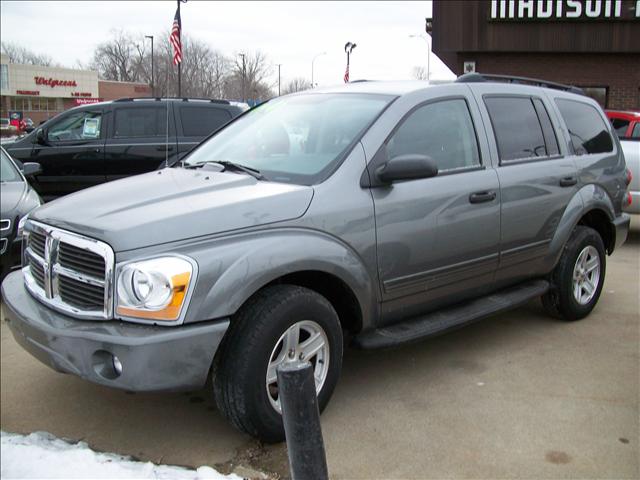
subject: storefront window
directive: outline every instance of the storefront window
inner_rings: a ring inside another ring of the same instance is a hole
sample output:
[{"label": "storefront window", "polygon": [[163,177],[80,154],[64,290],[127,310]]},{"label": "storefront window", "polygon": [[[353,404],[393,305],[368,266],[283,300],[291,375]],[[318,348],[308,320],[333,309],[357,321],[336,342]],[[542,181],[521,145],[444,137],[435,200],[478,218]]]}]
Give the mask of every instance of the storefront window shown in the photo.
[{"label": "storefront window", "polygon": [[3,64],[1,65],[0,66],[0,88],[1,90],[5,90],[9,88],[8,73],[8,66],[7,64]]},{"label": "storefront window", "polygon": [[37,112],[59,112],[63,110],[62,98],[25,97],[12,97],[10,100],[10,109],[14,111],[20,111],[24,112],[28,111]]}]

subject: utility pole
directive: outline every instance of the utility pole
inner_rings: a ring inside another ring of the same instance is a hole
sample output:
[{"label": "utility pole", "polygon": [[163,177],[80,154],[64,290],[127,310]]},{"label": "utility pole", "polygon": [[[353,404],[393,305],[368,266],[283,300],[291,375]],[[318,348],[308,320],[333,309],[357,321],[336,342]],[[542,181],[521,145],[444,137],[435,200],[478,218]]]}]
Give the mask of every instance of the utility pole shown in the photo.
[{"label": "utility pole", "polygon": [[246,102],[245,95],[245,53],[241,53],[238,55],[242,57],[242,102]]},{"label": "utility pole", "polygon": [[323,52],[314,56],[312,60],[311,67],[311,87],[312,89],[315,88],[314,81],[314,63],[315,61],[319,56],[326,55],[327,52]]},{"label": "utility pole", "polygon": [[283,64],[277,64],[278,68],[278,96],[282,95],[281,94],[281,65]]},{"label": "utility pole", "polygon": [[145,38],[149,38],[151,41],[151,79],[152,97],[155,97],[155,93],[154,72],[154,36],[152,35],[146,35]]}]

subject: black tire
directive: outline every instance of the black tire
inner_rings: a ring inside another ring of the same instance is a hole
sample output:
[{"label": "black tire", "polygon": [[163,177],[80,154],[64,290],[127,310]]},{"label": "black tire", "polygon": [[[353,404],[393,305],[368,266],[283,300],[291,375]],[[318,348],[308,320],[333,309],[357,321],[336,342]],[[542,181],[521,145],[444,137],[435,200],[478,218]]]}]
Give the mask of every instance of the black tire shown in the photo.
[{"label": "black tire", "polygon": [[329,364],[327,375],[317,399],[320,411],[327,405],[340,375],[343,351],[342,329],[337,315],[331,304],[322,296],[309,289],[292,285],[275,285],[264,289],[253,296],[234,317],[214,360],[212,372],[214,397],[219,410],[238,429],[267,443],[284,441],[284,429],[281,416],[270,403],[265,384],[267,369],[272,351],[285,331],[294,324],[303,320],[311,320],[322,328],[328,340]]},{"label": "black tire", "polygon": [[[569,321],[579,320],[587,316],[594,308],[599,298],[604,284],[606,269],[606,254],[602,239],[596,230],[583,226],[577,226],[565,246],[561,257],[550,277],[551,283],[551,288],[542,298],[543,305],[548,313],[554,317]],[[574,268],[581,252],[590,246],[596,249],[600,264],[600,273],[594,296],[585,304],[579,303],[573,294],[573,280]]]}]

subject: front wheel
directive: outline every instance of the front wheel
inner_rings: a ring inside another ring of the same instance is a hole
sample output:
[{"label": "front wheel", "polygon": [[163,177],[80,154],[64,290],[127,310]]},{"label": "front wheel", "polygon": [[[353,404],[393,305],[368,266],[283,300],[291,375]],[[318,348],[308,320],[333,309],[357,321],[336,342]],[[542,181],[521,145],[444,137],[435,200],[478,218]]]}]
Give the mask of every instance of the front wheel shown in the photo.
[{"label": "front wheel", "polygon": [[273,443],[284,440],[284,434],[276,372],[279,365],[290,360],[308,361],[312,364],[320,411],[326,406],[337,382],[341,369],[343,349],[342,332],[338,317],[332,306],[324,297],[309,289],[291,285],[277,285],[263,289],[252,297],[233,319],[214,362],[213,375],[214,396],[219,410],[239,429],[265,442]]},{"label": "front wheel", "polygon": [[606,256],[603,242],[598,232],[591,228],[583,226],[577,226],[568,241],[558,264],[551,275],[552,289],[542,297],[544,308],[552,315],[569,321],[582,319],[592,311],[598,300],[604,284],[606,265]]}]

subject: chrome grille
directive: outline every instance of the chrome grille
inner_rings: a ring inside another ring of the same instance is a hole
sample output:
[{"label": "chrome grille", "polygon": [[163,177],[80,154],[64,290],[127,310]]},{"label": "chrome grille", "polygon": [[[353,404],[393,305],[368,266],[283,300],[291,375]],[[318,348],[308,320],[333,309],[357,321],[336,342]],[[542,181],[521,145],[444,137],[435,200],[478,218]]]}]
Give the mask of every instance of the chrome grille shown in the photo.
[{"label": "chrome grille", "polygon": [[34,231],[29,235],[29,239],[28,243],[30,250],[44,260],[45,254],[45,247],[46,239],[45,235],[40,234]]},{"label": "chrome grille", "polygon": [[113,313],[113,279],[114,257],[113,252],[107,244],[93,239],[52,227],[33,221],[27,221],[24,231],[23,271],[26,285],[30,292],[44,303],[55,309],[80,318],[95,319],[110,319]]},{"label": "chrome grille", "polygon": [[60,243],[58,253],[58,261],[60,265],[66,268],[84,273],[99,278],[103,278],[105,270],[105,262],[103,257],[93,252],[82,249],[66,243]]},{"label": "chrome grille", "polygon": [[9,219],[4,219],[0,220],[0,230],[2,231],[9,230],[11,226],[11,220]]}]

